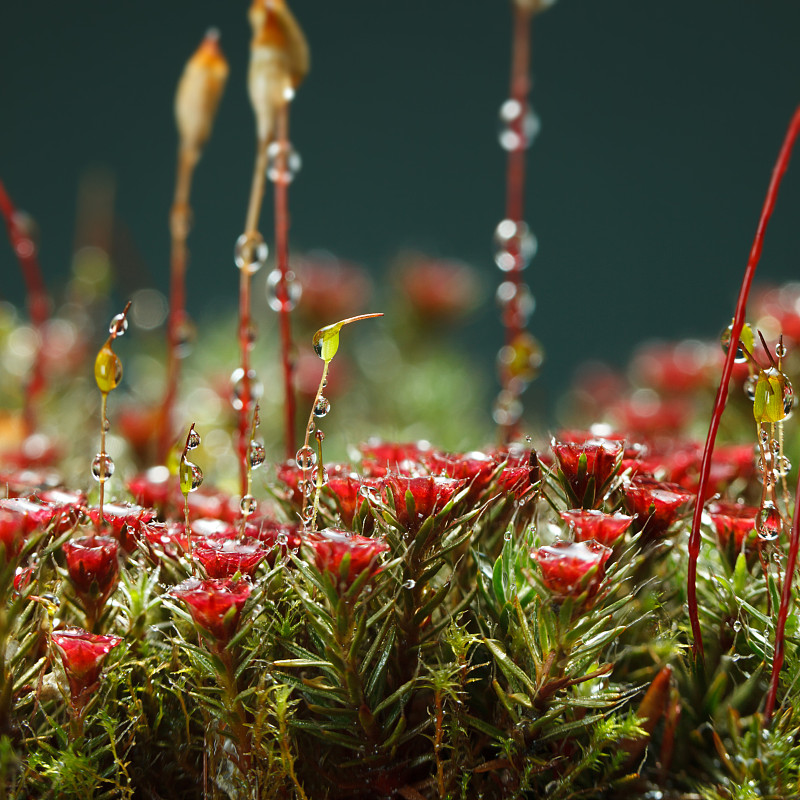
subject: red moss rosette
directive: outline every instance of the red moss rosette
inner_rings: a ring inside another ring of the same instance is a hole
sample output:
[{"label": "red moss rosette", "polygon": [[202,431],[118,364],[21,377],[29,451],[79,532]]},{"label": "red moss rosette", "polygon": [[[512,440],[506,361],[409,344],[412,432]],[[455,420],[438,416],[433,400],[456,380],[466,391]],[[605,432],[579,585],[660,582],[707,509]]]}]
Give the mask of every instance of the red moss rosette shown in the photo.
[{"label": "red moss rosette", "polygon": [[569,525],[573,532],[575,540],[580,542],[594,540],[608,547],[613,547],[622,537],[633,521],[633,517],[619,513],[609,514],[597,510],[572,509],[560,512],[561,519]]},{"label": "red moss rosette", "polygon": [[[313,551],[316,566],[322,572],[328,572],[337,577],[341,588],[347,589],[358,576],[367,570],[373,575],[379,570],[378,559],[380,554],[389,550],[389,545],[381,539],[365,537],[339,529],[327,528],[320,531],[310,532],[305,535],[304,540]],[[348,562],[346,570],[343,565],[346,558]]]},{"label": "red moss rosette", "polygon": [[50,637],[60,656],[68,681],[73,703],[77,707],[84,705],[91,694],[98,686],[103,663],[108,653],[122,641],[120,636],[93,634],[83,629],[75,627],[52,632]]},{"label": "red moss rosette", "polygon": [[568,543],[561,541],[533,550],[531,554],[540,568],[544,585],[555,595],[561,597],[577,597],[585,592],[590,596],[595,594],[605,574],[605,565],[612,552],[610,548],[593,541]]},{"label": "red moss rosette", "polygon": [[185,603],[196,625],[208,633],[222,645],[226,644],[236,632],[242,610],[251,593],[251,585],[248,580],[214,579],[202,580],[190,578],[172,589],[170,594]]}]

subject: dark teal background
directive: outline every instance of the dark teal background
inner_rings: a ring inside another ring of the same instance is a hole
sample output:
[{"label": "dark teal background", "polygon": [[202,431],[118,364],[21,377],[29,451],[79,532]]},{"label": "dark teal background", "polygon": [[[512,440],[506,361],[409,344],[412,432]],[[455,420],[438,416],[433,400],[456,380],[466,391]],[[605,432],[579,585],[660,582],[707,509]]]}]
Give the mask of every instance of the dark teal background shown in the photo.
[{"label": "dark teal background", "polygon": [[[530,152],[527,215],[541,247],[526,276],[539,305],[529,326],[549,351],[541,385],[551,393],[564,384],[579,361],[596,357],[620,363],[641,338],[714,335],[729,321],[771,169],[790,116],[800,100],[800,4],[786,0],[701,0],[668,4],[651,0],[562,0],[533,23],[534,103],[544,130]],[[72,245],[77,181],[88,165],[105,164],[117,175],[116,212],[141,257],[123,266],[120,295],[147,281],[166,289],[169,245],[166,220],[173,188],[175,144],[172,104],[177,77],[208,26],[218,25],[232,72],[216,128],[196,175],[189,306],[197,312],[221,301],[235,303],[237,278],[230,251],[243,225],[255,137],[245,87],[249,35],[244,2],[74,0],[67,2],[5,2],[0,18],[0,175],[17,203],[35,216],[41,226],[41,260],[53,287],[65,282]],[[379,277],[398,248],[412,246],[471,261],[484,275],[488,293],[498,282],[488,242],[503,212],[504,156],[496,142],[497,109],[507,94],[510,27],[509,4],[500,0],[345,0],[295,0],[292,6],[312,45],[313,69],[292,107],[292,138],[305,163],[291,191],[292,242],[301,247],[323,247],[367,265]],[[792,165],[764,250],[760,279],[797,279],[800,242],[800,163]],[[488,364],[502,334],[489,301],[463,339],[480,342]],[[21,299],[20,275],[3,238],[0,248],[0,296]],[[266,206],[261,230],[271,242],[270,203]]]}]

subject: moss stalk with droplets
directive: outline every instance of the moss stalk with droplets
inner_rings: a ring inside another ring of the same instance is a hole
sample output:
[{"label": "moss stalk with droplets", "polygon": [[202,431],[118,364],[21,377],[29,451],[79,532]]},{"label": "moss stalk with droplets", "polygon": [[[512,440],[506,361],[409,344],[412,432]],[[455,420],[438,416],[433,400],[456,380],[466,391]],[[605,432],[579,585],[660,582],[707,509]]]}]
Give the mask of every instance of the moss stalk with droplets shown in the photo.
[{"label": "moss stalk with droplets", "polygon": [[95,381],[101,393],[100,449],[92,464],[92,475],[99,484],[99,505],[98,526],[104,522],[104,506],[105,484],[114,472],[113,460],[106,451],[106,434],[109,427],[107,416],[107,400],[109,392],[117,388],[122,379],[122,363],[111,347],[114,340],[125,333],[128,325],[127,314],[131,305],[130,300],[122,312],[114,317],[110,323],[108,339],[98,353],[94,365]]},{"label": "moss stalk with droplets", "polygon": [[773,171],[740,289],[733,323],[730,335],[730,345],[727,352],[710,422],[701,463],[698,487],[698,497],[693,514],[688,548],[687,603],[693,640],[692,649],[695,659],[704,660],[704,651],[697,597],[697,564],[699,556],[701,538],[700,531],[704,502],[708,494],[712,459],[717,434],[727,399],[729,385],[737,350],[745,320],[747,301],[757,265],[760,260],[766,228],[775,206],[781,181],[788,166],[791,153],[800,130],[800,107],[793,115]]},{"label": "moss stalk with droplets", "polygon": [[[314,493],[313,511],[307,515],[308,503],[308,471],[314,464],[314,454],[309,444],[310,435],[314,430],[314,420],[316,416],[325,416],[331,406],[323,394],[326,383],[329,366],[338,349],[339,343],[339,332],[344,325],[360,320],[384,316],[382,312],[351,317],[321,328],[313,335],[313,346],[316,353],[324,362],[323,371],[312,405],[305,431],[304,444],[295,457],[302,472],[302,505],[301,518],[303,525],[313,530],[315,526],[321,492],[324,481],[324,467],[322,463],[322,441],[321,432],[317,430],[317,438],[319,445],[319,461]],[[324,400],[324,413],[317,413]]]},{"label": "moss stalk with droplets", "polygon": [[195,423],[192,423],[185,442],[179,465],[179,486],[184,499],[184,526],[186,541],[187,556],[190,562],[192,574],[196,571],[192,548],[188,498],[189,494],[199,489],[203,480],[203,473],[199,466],[188,460],[188,452],[197,448],[201,443],[201,439],[195,428]]}]

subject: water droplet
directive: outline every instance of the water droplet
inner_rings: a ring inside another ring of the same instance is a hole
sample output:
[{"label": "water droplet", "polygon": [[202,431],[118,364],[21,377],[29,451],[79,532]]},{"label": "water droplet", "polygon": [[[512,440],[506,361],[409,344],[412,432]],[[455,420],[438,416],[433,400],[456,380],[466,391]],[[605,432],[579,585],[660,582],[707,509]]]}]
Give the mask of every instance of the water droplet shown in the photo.
[{"label": "water droplet", "polygon": [[313,507],[309,505],[301,512],[301,517],[304,523],[310,522],[314,516],[314,512]]},{"label": "water droplet", "polygon": [[276,183],[280,182],[288,184],[292,182],[302,167],[302,160],[299,154],[288,141],[275,141],[267,148],[267,162],[266,173],[269,180]]},{"label": "water droplet", "polygon": [[105,419],[103,419],[101,424],[102,430],[107,433],[110,429],[110,423],[109,421],[106,417]]},{"label": "water droplet", "polygon": [[327,387],[328,383],[328,379],[329,378],[325,377],[322,382],[322,386],[323,388]]},{"label": "water droplet", "polygon": [[512,534],[510,530],[506,530],[504,534],[503,538],[505,542],[511,541],[512,537]]},{"label": "water droplet", "polygon": [[250,441],[249,460],[251,468],[255,469],[259,467],[264,463],[266,456],[266,452],[263,444],[255,441]]},{"label": "water droplet", "polygon": [[777,480],[774,470],[768,470],[764,475],[763,484],[768,487],[774,486]]},{"label": "water droplet", "polygon": [[779,471],[780,476],[784,476],[788,475],[792,467],[791,462],[788,457],[783,456],[779,463],[780,464]]},{"label": "water droplet", "polygon": [[324,432],[320,429],[317,429],[314,434],[316,439],[320,442],[324,441],[325,436]]},{"label": "water droplet", "polygon": [[514,321],[522,327],[526,325],[536,306],[536,302],[529,288],[526,284],[508,280],[501,283],[498,287],[495,297],[498,304],[508,315],[512,313],[517,317]]},{"label": "water droplet", "polygon": [[182,494],[186,495],[199,489],[203,481],[203,473],[199,466],[186,459],[182,459],[179,469],[179,483]]},{"label": "water droplet", "polygon": [[776,439],[772,439],[770,445],[773,455],[779,455],[781,449],[780,442]]},{"label": "water droplet", "polygon": [[239,236],[236,242],[234,250],[234,262],[239,269],[251,275],[256,273],[266,262],[268,254],[268,248],[263,238],[258,231],[246,233]]},{"label": "water droplet", "polygon": [[762,428],[760,432],[759,437],[761,442],[764,446],[768,445],[769,441],[769,434],[766,429]]},{"label": "water droplet", "polygon": [[250,399],[251,403],[260,399],[263,393],[263,384],[258,380],[257,375],[254,369],[248,369],[247,380],[243,369],[239,367],[231,375],[232,396],[231,401],[233,408],[238,411],[244,409],[245,386],[249,384]]},{"label": "water droplet", "polygon": [[271,271],[267,277],[266,292],[269,307],[276,312],[284,310],[290,312],[296,307],[302,295],[302,286],[292,271],[287,271],[285,279],[285,296],[280,298],[281,271],[277,268]]},{"label": "water droplet", "polygon": [[106,453],[98,453],[93,460],[91,466],[92,477],[98,482],[103,483],[109,479],[114,473],[115,469],[115,465],[112,458]]},{"label": "water droplet", "polygon": [[414,588],[416,584],[415,580],[412,579],[408,579],[402,584],[404,588],[408,589],[412,589]]},{"label": "water droplet", "polygon": [[186,443],[186,449],[191,450],[196,449],[201,443],[201,438],[199,434],[196,430],[192,429],[188,435]]},{"label": "water droplet", "polygon": [[756,387],[758,380],[758,376],[755,374],[748,376],[745,381],[743,387],[745,395],[750,402],[754,402],[756,393]]},{"label": "water droplet", "polygon": [[540,342],[527,331],[521,331],[511,343],[500,348],[497,358],[498,366],[504,384],[511,379],[516,382],[520,391],[529,383],[536,378],[544,360],[544,352]]},{"label": "water droplet", "polygon": [[760,510],[757,518],[756,527],[760,541],[774,541],[779,536],[783,526],[783,521],[780,513],[773,503],[767,501]]},{"label": "water droplet", "polygon": [[[723,351],[727,354],[730,344],[731,337],[733,326],[733,322],[721,333],[720,341]],[[734,359],[734,363],[744,363],[747,361],[747,357],[741,345],[741,340]]]},{"label": "water droplet", "polygon": [[174,348],[176,356],[181,359],[185,358],[190,354],[197,335],[197,331],[195,326],[191,319],[186,315],[176,323],[174,334]]},{"label": "water droplet", "polygon": [[541,130],[541,122],[537,114],[525,103],[521,103],[515,99],[508,99],[502,104],[499,114],[498,139],[501,147],[508,152],[528,149]]},{"label": "water droplet", "polygon": [[789,414],[793,408],[794,400],[794,393],[792,384],[786,377],[783,388],[783,406],[785,414]]},{"label": "water droplet", "polygon": [[297,465],[302,469],[310,469],[316,464],[317,458],[316,454],[310,446],[303,446],[296,453],[295,458]]},{"label": "water droplet", "polygon": [[324,396],[320,395],[315,404],[313,411],[314,417],[321,418],[328,414],[330,410],[330,401]]},{"label": "water droplet", "polygon": [[244,495],[240,501],[240,509],[243,514],[249,516],[255,512],[257,507],[257,500],[251,495]]},{"label": "water droplet", "polygon": [[496,265],[503,271],[521,270],[527,267],[537,250],[538,244],[536,239],[525,222],[505,219],[498,224],[494,234],[494,256]]},{"label": "water droplet", "polygon": [[306,497],[310,497],[314,493],[315,489],[315,482],[313,479],[305,480],[301,479],[298,483],[298,489],[302,495]]},{"label": "water droplet", "polygon": [[522,404],[519,400],[512,392],[506,391],[501,391],[497,396],[493,410],[493,418],[496,424],[504,426],[513,425],[519,420],[523,409]]},{"label": "water droplet", "polygon": [[120,313],[113,317],[109,326],[109,332],[111,336],[116,338],[124,335],[128,328],[128,324],[127,315]]},{"label": "water droplet", "polygon": [[315,428],[316,427],[314,422],[312,421],[308,423],[307,430],[309,434],[310,434],[314,432]]},{"label": "water droplet", "polygon": [[288,544],[288,534],[282,531],[276,535],[276,542],[279,546],[284,547]]},{"label": "water droplet", "polygon": [[786,357],[787,353],[787,349],[782,342],[778,342],[776,346],[775,351],[777,358],[782,359]]},{"label": "water droplet", "polygon": [[733,624],[733,630],[736,632],[740,632],[742,629],[742,624],[740,620],[736,620]]}]

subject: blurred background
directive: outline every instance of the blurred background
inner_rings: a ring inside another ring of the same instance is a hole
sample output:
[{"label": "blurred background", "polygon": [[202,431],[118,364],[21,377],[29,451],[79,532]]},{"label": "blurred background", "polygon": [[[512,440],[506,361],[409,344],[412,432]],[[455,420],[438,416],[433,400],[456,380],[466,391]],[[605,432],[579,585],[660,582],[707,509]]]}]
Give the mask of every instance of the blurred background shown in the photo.
[{"label": "blurred background", "polygon": [[[642,338],[715,337],[730,319],[771,169],[791,114],[800,99],[800,5],[786,0],[696,0],[692,3],[646,3],[641,0],[563,0],[533,21],[533,105],[543,127],[529,152],[526,216],[540,247],[526,275],[537,304],[529,326],[547,351],[541,376],[527,393],[528,412],[545,425],[579,363],[594,359],[621,365]],[[188,308],[198,322],[236,302],[238,279],[231,248],[243,225],[252,168],[254,126],[245,87],[250,33],[244,1],[45,2],[4,4],[0,17],[0,176],[19,207],[33,214],[40,231],[40,259],[50,287],[56,293],[67,284],[75,248],[107,235],[119,303],[145,285],[167,290],[169,250],[168,220],[175,170],[174,90],[184,64],[209,26],[217,26],[232,69],[214,132],[194,179]],[[492,261],[491,236],[504,208],[505,154],[497,144],[497,111],[508,94],[510,3],[499,0],[351,0],[341,3],[295,0],[291,5],[310,42],[313,69],[292,105],[291,138],[304,164],[290,191],[292,247],[301,252],[321,248],[366,267],[376,287],[366,310],[391,310],[393,264],[399,252],[411,250],[467,262],[476,270],[482,301],[453,328],[433,330],[485,374],[472,397],[488,413],[493,393],[493,360],[503,337],[493,297],[500,276]],[[797,162],[790,171],[766,241],[759,279],[777,283],[798,275],[800,180]],[[0,299],[22,302],[20,272],[4,237],[0,247]],[[273,241],[269,198],[260,225],[267,242]],[[409,319],[388,316],[380,325],[401,334]],[[85,215],[91,203],[104,228],[93,230]],[[265,319],[259,348],[275,348]],[[385,353],[372,358],[375,368],[388,360]],[[257,276],[262,296],[267,269]]]}]

